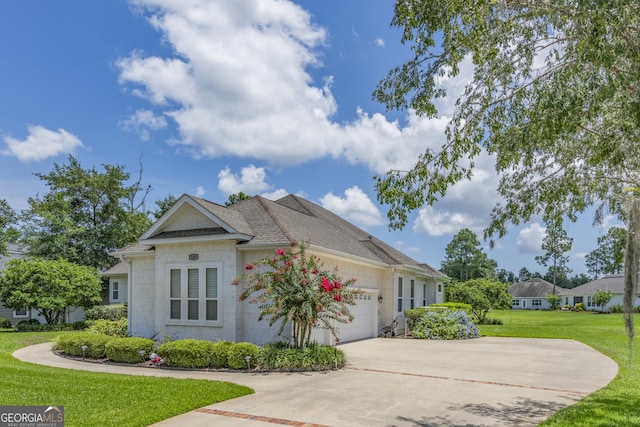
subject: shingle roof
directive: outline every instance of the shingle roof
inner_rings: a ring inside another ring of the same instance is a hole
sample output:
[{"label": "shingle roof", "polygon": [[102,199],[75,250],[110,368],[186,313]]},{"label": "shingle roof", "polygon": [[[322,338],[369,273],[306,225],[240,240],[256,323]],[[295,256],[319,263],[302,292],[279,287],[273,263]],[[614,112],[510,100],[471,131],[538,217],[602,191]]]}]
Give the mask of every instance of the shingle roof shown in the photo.
[{"label": "shingle roof", "polygon": [[124,262],[120,262],[105,271],[101,273],[104,276],[121,275],[128,274],[128,263]]},{"label": "shingle roof", "polygon": [[[514,297],[523,298],[543,298],[553,293],[553,284],[541,278],[533,278],[514,284],[508,288],[508,292]],[[556,294],[566,293],[566,289],[556,285]]]},{"label": "shingle roof", "polygon": [[568,290],[563,294],[572,295],[585,295],[594,294],[600,290],[610,290],[615,294],[624,294],[624,277],[621,273],[616,275],[609,275]]}]

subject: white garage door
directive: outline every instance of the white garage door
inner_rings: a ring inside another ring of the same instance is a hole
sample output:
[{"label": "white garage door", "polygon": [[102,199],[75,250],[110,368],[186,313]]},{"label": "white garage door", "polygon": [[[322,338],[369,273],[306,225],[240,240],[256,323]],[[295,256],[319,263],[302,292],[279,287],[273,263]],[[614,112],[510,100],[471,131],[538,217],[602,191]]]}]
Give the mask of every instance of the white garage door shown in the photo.
[{"label": "white garage door", "polygon": [[376,294],[367,292],[356,296],[356,306],[349,307],[354,318],[353,322],[346,324],[340,324],[338,335],[341,343],[361,339],[375,337],[377,334],[377,314],[378,304]]}]

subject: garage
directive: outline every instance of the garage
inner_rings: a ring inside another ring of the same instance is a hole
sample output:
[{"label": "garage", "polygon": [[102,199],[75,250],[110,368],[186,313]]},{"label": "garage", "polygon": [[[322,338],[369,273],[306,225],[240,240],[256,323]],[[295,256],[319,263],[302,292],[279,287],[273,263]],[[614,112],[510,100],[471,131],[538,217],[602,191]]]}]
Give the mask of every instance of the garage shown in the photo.
[{"label": "garage", "polygon": [[377,336],[377,323],[378,305],[376,293],[365,290],[365,293],[356,295],[356,305],[349,308],[354,318],[353,322],[339,325],[339,338],[341,343],[363,339]]}]

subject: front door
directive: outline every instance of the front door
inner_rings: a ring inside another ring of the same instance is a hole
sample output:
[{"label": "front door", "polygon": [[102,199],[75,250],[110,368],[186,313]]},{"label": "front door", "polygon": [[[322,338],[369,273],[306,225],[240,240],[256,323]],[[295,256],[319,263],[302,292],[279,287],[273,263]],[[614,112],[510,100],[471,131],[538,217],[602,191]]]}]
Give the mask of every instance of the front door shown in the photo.
[{"label": "front door", "polygon": [[522,299],[521,301],[522,305],[522,308],[525,309],[527,308],[527,301],[526,299]]}]

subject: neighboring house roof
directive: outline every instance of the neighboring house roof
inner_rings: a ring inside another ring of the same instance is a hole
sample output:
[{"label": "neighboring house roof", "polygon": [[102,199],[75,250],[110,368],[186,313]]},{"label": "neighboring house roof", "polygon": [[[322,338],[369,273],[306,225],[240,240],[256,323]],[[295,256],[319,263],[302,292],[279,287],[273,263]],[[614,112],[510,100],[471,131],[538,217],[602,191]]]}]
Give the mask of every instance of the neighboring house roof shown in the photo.
[{"label": "neighboring house roof", "polygon": [[104,275],[102,276],[109,276],[124,275],[128,274],[129,263],[125,262],[119,262],[113,266],[100,274]]},{"label": "neighboring house roof", "polygon": [[609,290],[616,294],[624,294],[624,276],[621,274],[616,274],[603,277],[571,289],[567,290],[562,294],[571,295],[578,295],[576,296],[594,294],[600,290]]},{"label": "neighboring house roof", "polygon": [[[422,264],[324,208],[297,196],[289,195],[273,202],[258,195],[230,206],[219,205],[194,196],[183,195],[174,206],[141,237],[142,245],[136,245],[119,250],[114,254],[139,253],[153,249],[153,243],[159,239],[200,237],[223,238],[227,235],[238,240],[238,248],[253,248],[283,246],[288,246],[294,243],[304,242],[308,245],[341,254],[349,255],[383,265],[411,267],[430,277],[446,278],[446,275],[426,264]],[[163,227],[163,223],[171,223],[170,217],[184,204],[189,204],[199,210],[212,221],[212,226],[207,228],[197,228],[186,230]]]},{"label": "neighboring house roof", "polygon": [[[519,298],[543,298],[553,293],[553,284],[541,278],[533,278],[514,284],[508,288],[508,292],[514,297]],[[556,294],[564,293],[567,290],[556,285]]]}]

